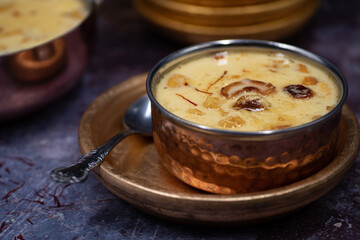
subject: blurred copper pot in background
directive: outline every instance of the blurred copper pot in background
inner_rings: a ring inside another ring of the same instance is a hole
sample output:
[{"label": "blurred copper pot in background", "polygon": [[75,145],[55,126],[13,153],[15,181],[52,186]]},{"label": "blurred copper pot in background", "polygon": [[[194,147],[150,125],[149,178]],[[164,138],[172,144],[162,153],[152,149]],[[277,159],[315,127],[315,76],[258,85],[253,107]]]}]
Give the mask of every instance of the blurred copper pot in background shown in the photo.
[{"label": "blurred copper pot in background", "polygon": [[94,34],[97,9],[99,5],[99,1],[83,1],[84,6],[88,9],[88,14],[74,27],[68,30],[64,33],[44,42],[39,43],[24,49],[18,49],[0,54],[0,102],[2,106],[0,109],[0,122],[15,118],[37,110],[63,94],[72,88],[79,80],[90,58],[94,38]]}]

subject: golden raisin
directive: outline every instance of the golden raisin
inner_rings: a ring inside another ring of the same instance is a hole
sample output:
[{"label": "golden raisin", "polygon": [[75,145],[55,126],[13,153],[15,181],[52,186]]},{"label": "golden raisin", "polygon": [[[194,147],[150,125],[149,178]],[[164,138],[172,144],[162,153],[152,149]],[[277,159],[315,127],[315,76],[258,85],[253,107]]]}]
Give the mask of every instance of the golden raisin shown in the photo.
[{"label": "golden raisin", "polygon": [[4,12],[11,8],[13,6],[14,6],[15,3],[9,2],[11,3],[2,3],[0,6],[0,12]]},{"label": "golden raisin", "polygon": [[332,94],[331,93],[331,89],[328,84],[327,84],[323,82],[322,82],[319,84],[322,91],[323,92],[327,94],[328,95]]},{"label": "golden raisin", "polygon": [[241,117],[237,116],[231,116],[227,118],[219,121],[218,124],[220,127],[225,128],[237,128],[242,126],[245,122]]},{"label": "golden raisin", "polygon": [[309,73],[308,69],[307,68],[304,64],[298,64],[299,70],[301,72],[305,73]]},{"label": "golden raisin", "polygon": [[62,14],[66,17],[69,17],[74,19],[79,20],[83,19],[83,15],[80,11],[74,10],[76,11],[69,12]]},{"label": "golden raisin", "polygon": [[31,41],[29,40],[31,39],[27,37],[23,37],[24,38],[20,41],[23,43]]},{"label": "golden raisin", "polygon": [[315,85],[319,82],[318,81],[315,77],[309,76],[305,76],[302,82],[302,84],[307,85]]},{"label": "golden raisin", "polygon": [[20,17],[21,15],[21,13],[19,11],[15,10],[12,12],[12,16],[16,18]]},{"label": "golden raisin", "polygon": [[185,85],[187,78],[183,75],[179,74],[175,74],[169,78],[167,84],[167,86],[175,88],[179,87],[183,85]]}]

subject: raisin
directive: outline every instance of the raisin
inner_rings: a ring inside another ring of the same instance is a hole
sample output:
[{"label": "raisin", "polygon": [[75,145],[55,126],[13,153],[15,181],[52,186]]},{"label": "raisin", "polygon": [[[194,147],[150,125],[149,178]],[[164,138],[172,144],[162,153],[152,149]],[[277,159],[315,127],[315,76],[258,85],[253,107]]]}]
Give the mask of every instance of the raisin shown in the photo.
[{"label": "raisin", "polygon": [[318,81],[315,77],[309,76],[305,76],[302,82],[302,84],[307,85],[315,85],[319,82]]},{"label": "raisin", "polygon": [[167,84],[168,88],[169,87],[177,88],[183,85],[188,85],[187,81],[187,77],[183,76],[185,75],[177,74],[175,74],[169,78]]},{"label": "raisin", "polygon": [[269,108],[271,105],[265,98],[265,97],[257,95],[246,95],[240,97],[233,106],[234,109],[237,110],[244,109],[250,111],[262,111]]},{"label": "raisin", "polygon": [[299,70],[299,71],[305,73],[309,73],[308,69],[307,69],[306,65],[298,63],[300,64],[298,64]]},{"label": "raisin", "polygon": [[306,98],[307,99],[313,96],[313,94],[312,90],[302,85],[289,85],[285,87],[284,90],[286,92],[293,96],[293,97],[298,99],[302,99]]}]

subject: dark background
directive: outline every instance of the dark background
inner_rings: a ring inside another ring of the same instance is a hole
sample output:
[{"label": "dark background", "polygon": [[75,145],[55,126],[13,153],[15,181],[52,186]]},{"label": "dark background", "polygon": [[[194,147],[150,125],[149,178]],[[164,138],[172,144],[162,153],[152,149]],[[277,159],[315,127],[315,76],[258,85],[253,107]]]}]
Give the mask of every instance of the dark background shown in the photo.
[{"label": "dark background", "polygon": [[[336,187],[323,197],[290,216],[268,223],[255,226],[217,229],[186,226],[165,221],[146,214],[134,208],[105,189],[92,174],[85,183],[66,187],[62,184],[52,182],[48,176],[51,169],[72,162],[80,157],[77,135],[80,118],[89,105],[99,94],[120,82],[134,75],[148,71],[155,63],[168,54],[187,45],[169,40],[154,32],[146,25],[134,9],[130,0],[105,0],[99,12],[95,47],[93,57],[79,83],[71,91],[41,110],[21,118],[0,124],[0,239],[14,239],[21,236],[25,239],[188,239],[305,239],[313,240],[322,239],[360,239],[360,161],[358,157],[353,167]],[[360,110],[360,23],[360,1],[354,0],[350,1],[326,0],[321,5],[317,13],[303,29],[291,37],[280,41],[309,50],[331,61],[342,71],[349,83],[349,97],[347,103],[359,118]],[[6,199],[6,194],[23,182],[23,186]]]}]

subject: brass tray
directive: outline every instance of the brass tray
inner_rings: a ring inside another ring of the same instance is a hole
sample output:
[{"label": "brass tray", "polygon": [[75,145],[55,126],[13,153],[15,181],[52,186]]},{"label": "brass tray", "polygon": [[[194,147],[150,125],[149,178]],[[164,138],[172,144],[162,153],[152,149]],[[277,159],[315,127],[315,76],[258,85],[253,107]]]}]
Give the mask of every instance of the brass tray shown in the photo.
[{"label": "brass tray", "polygon": [[240,6],[249,5],[262,4],[262,3],[278,1],[279,0],[224,0],[226,1],[222,0],[174,0],[172,1],[183,3],[196,5],[201,6],[223,7],[227,7]]},{"label": "brass tray", "polygon": [[276,19],[255,24],[230,26],[207,26],[183,22],[160,14],[152,8],[148,6],[144,0],[134,0],[134,4],[138,12],[151,24],[163,34],[179,42],[194,43],[223,39],[241,38],[254,39],[277,40],[288,36],[299,30],[314,14],[319,4],[319,1],[311,1],[310,3],[303,6],[293,13]]},{"label": "brass tray", "polygon": [[[287,214],[304,206],[321,197],[336,185],[352,165],[359,151],[360,132],[357,119],[347,105],[343,109],[340,139],[336,155],[331,163],[321,171],[310,177],[296,183],[279,188],[250,194],[218,195],[202,192],[183,183],[168,173],[159,163],[159,159],[151,138],[137,135],[130,136],[116,146],[103,163],[95,169],[95,173],[100,182],[110,191],[139,209],[156,216],[177,222],[189,224],[214,225],[251,224],[275,218]],[[118,84],[102,94],[92,103],[84,114],[79,127],[79,143],[81,152],[85,154],[99,145],[123,128],[122,117],[125,110],[134,100],[145,93],[145,84],[146,74],[140,74]]]},{"label": "brass tray", "polygon": [[182,3],[174,1],[152,0],[141,0],[142,4],[151,9],[157,14],[168,18],[174,20],[188,24],[196,25],[213,26],[224,27],[252,25],[272,21],[276,19],[295,14],[303,9],[310,4],[314,4],[319,5],[319,0],[294,0],[290,1],[286,0],[279,0],[260,4],[256,4],[241,6],[224,7],[202,6],[195,5],[198,3],[192,4]]}]

